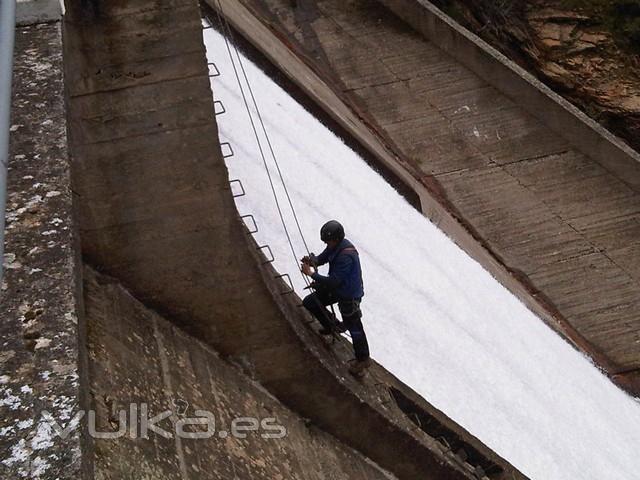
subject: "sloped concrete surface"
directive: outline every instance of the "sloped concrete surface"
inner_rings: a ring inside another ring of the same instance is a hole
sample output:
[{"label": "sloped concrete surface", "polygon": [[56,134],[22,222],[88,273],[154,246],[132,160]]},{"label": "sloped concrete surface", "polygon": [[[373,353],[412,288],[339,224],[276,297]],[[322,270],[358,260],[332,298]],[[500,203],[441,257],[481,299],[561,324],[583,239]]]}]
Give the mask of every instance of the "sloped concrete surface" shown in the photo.
[{"label": "sloped concrete surface", "polygon": [[[545,312],[550,324],[598,362],[618,384],[637,394],[637,370],[640,366],[640,343],[637,312],[640,298],[637,272],[640,195],[634,187],[636,167],[631,156],[624,175],[575,148],[563,135],[535,117],[514,98],[509,97],[418,33],[410,30],[404,22],[374,0],[291,2],[280,0],[242,0],[242,4],[335,90],[338,96],[387,144],[414,179],[431,190],[444,206],[513,277],[504,283],[512,289],[524,288]],[[258,48],[268,50],[270,45],[259,44]]]}]

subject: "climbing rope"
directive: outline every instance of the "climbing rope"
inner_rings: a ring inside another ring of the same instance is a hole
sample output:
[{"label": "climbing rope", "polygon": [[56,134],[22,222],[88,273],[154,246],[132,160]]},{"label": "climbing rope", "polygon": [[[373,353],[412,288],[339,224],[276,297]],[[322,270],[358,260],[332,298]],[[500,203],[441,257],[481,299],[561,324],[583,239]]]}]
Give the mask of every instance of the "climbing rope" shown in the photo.
[{"label": "climbing rope", "polygon": [[[247,87],[263,133],[283,187],[300,236],[307,254],[310,255],[307,243],[301,228],[298,217],[281,170],[254,94],[243,64],[241,55],[238,49],[230,26],[223,13],[221,2],[217,0],[216,15],[223,31],[223,37],[245,108],[247,112],[254,135],[267,176],[281,222],[294,260],[297,264],[298,258],[283,212],[262,144],[240,76],[239,67]],[[308,278],[301,271],[300,273],[306,285],[310,285]],[[232,45],[237,59],[237,66],[232,51]]]},{"label": "climbing rope", "polygon": [[[232,52],[229,39],[236,55],[238,64],[245,82],[262,131],[266,140],[270,155],[275,165],[298,231],[306,252],[310,257],[310,251],[301,227],[299,220],[273,147],[249,80],[231,28],[224,14],[221,1],[217,0],[216,14],[220,25],[223,30],[222,34],[225,44],[240,91],[251,125],[275,201],[278,213],[290,247],[295,263],[299,261],[282,210],[267,161],[242,83]],[[307,287],[312,286],[306,275],[300,272]],[[333,319],[337,318],[332,304],[331,313]]]},{"label": "climbing rope", "polygon": [[[254,106],[272,158],[276,167],[280,180],[282,184],[299,234],[301,238],[307,254],[308,256],[310,253],[307,243],[301,228],[300,223],[280,167],[264,123],[261,113],[254,95],[253,90],[247,76],[241,56],[235,43],[232,31],[225,16],[225,25],[234,46],[241,70],[246,83]],[[220,0],[217,0],[222,16],[224,17]]]}]

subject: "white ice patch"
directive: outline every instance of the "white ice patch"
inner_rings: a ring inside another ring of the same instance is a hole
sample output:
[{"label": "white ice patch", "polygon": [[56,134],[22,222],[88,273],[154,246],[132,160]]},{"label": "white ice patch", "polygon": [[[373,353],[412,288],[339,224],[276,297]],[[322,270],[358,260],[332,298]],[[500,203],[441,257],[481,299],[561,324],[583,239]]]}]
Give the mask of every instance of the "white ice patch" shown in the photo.
[{"label": "white ice patch", "polygon": [[32,478],[39,478],[50,468],[50,464],[44,459],[38,456],[34,458],[31,464],[31,472]]},{"label": "white ice patch", "polygon": [[14,270],[18,269],[22,267],[22,264],[17,260],[16,259],[16,255],[12,253],[5,253],[3,259],[3,267],[7,269],[11,269]]},{"label": "white ice patch", "polygon": [[43,198],[41,195],[35,195],[29,200],[25,206],[26,210],[34,207],[38,204],[42,202]]},{"label": "white ice patch", "polygon": [[[75,407],[76,407],[76,403],[74,399],[66,396],[58,396],[53,402],[53,406],[58,409],[58,418],[61,420],[67,420],[71,418]],[[73,379],[73,373],[69,376]]]},{"label": "white ice patch", "polygon": [[20,389],[21,393],[25,394],[29,394],[33,393],[33,389],[28,385],[23,385]]},{"label": "white ice patch", "polygon": [[12,394],[11,389],[7,388],[0,388],[0,395],[3,395],[0,398],[0,407],[5,406],[12,410],[17,410],[21,406],[21,402],[20,398]]},{"label": "white ice patch", "polygon": [[39,349],[48,347],[51,343],[51,339],[42,337],[36,340],[36,342],[35,349],[38,350]]},{"label": "white ice patch", "polygon": [[32,439],[30,443],[33,450],[41,450],[49,448],[54,445],[53,439],[54,433],[53,429],[50,423],[42,421],[38,423],[37,430],[35,435]]},{"label": "white ice patch", "polygon": [[25,419],[27,420],[18,421],[16,425],[19,430],[22,430],[27,429],[32,427],[34,423],[34,419]]},{"label": "white ice patch", "polygon": [[18,443],[11,448],[10,456],[2,461],[2,465],[3,464],[10,467],[18,463],[22,463],[26,462],[29,457],[29,451],[26,446],[26,443],[24,439],[20,439]]}]

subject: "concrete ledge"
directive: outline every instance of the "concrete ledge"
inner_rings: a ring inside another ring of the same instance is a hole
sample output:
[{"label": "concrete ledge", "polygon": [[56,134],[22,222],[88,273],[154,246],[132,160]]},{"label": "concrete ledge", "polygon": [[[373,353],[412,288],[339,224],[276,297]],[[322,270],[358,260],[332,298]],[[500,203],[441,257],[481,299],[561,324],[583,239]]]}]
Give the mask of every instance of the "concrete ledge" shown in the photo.
[{"label": "concrete ledge", "polygon": [[17,0],[16,11],[16,24],[20,26],[57,21],[61,19],[63,11],[60,0]]},{"label": "concrete ledge", "polygon": [[619,373],[612,376],[614,382],[623,388],[630,392],[640,392],[640,369],[633,370]]},{"label": "concrete ledge", "polygon": [[378,0],[384,5],[432,42],[507,96],[565,139],[576,149],[595,160],[601,165],[635,190],[640,192],[640,154],[634,150],[534,77],[481,39],[458,24],[426,0]]},{"label": "concrete ledge", "polygon": [[16,28],[15,60],[13,74],[12,129],[10,139],[6,239],[6,253],[3,259],[7,268],[0,290],[0,334],[3,343],[0,352],[0,432],[0,479],[93,480],[91,460],[91,439],[84,428],[70,431],[68,436],[56,436],[42,412],[47,411],[57,420],[69,419],[86,407],[90,394],[86,379],[85,331],[82,310],[80,256],[70,182],[63,86],[62,41],[59,24]]}]

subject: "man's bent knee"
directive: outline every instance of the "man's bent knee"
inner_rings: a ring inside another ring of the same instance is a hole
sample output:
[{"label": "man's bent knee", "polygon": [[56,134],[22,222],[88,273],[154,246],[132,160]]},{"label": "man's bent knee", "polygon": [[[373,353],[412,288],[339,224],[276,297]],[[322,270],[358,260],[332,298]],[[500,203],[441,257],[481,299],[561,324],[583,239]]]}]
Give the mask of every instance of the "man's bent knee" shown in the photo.
[{"label": "man's bent knee", "polygon": [[318,308],[317,301],[317,300],[314,293],[307,295],[303,300],[303,306],[308,310],[313,310]]}]

